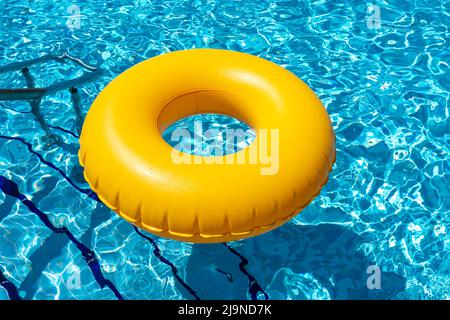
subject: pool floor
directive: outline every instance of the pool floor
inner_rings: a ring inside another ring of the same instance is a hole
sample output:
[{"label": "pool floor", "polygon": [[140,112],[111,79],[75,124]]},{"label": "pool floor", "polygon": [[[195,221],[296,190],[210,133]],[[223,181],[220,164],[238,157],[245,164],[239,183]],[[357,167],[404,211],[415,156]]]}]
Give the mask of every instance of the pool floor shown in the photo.
[{"label": "pool floor", "polygon": [[[251,0],[247,1],[145,1],[141,0],[91,1],[32,1],[9,0],[0,2],[0,66],[65,52],[102,71],[98,77],[74,84],[78,91],[58,90],[38,100],[0,101],[0,299],[450,299],[450,284],[449,91],[449,2],[429,0],[377,2],[373,5],[354,0],[340,1]],[[85,115],[98,93],[116,76],[138,62],[171,51],[204,47],[235,50],[256,55],[277,63],[303,79],[316,93],[328,110],[336,135],[337,158],[328,182],[318,197],[289,223],[265,235],[227,244],[196,245],[159,238],[138,229],[124,221],[99,201],[84,180],[77,158],[79,133]],[[72,59],[62,62],[50,60],[29,66],[28,71],[34,87],[42,89],[91,72]],[[30,88],[30,80],[21,69],[0,72],[0,88]],[[373,270],[380,270],[380,286],[373,287]]]}]

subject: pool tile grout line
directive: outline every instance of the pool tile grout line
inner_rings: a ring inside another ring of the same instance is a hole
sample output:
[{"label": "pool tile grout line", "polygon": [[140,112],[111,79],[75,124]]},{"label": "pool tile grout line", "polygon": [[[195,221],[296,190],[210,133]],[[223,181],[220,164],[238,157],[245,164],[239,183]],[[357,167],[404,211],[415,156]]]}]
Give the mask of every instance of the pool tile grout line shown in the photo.
[{"label": "pool tile grout line", "polygon": [[[80,192],[86,195],[97,202],[102,203],[99,199],[96,193],[91,190],[84,189],[79,187],[60,169],[50,162],[44,159],[42,155],[37,152],[33,149],[32,145],[20,137],[16,137],[0,135],[0,139],[13,140],[18,141],[26,145],[27,149],[33,154],[38,157],[41,162],[58,172],[68,183]],[[163,263],[169,266],[173,274],[196,300],[200,300],[200,299],[192,288],[179,277],[178,270],[173,263],[164,257],[161,252],[155,241],[141,233],[135,226],[133,226],[135,231],[142,237],[151,242],[154,248],[153,254]],[[248,264],[248,260],[233,249],[227,246],[230,251],[231,252],[239,257],[242,261],[240,264],[240,271],[244,273],[249,279],[249,291],[253,300],[256,300],[257,292],[262,292],[267,300],[268,296],[263,290],[252,275],[245,269],[245,265]],[[75,135],[73,131],[71,135]],[[72,131],[66,130],[70,132]]]},{"label": "pool tile grout line", "polygon": [[11,140],[13,140],[18,141],[27,146],[28,151],[38,157],[40,161],[51,168],[55,170],[71,185],[80,192],[87,195],[87,196],[96,201],[100,201],[99,200],[96,194],[92,190],[86,189],[81,188],[76,185],[62,170],[57,167],[52,163],[44,159],[42,155],[37,152],[33,149],[32,145],[20,137],[16,137],[10,136],[0,135],[0,139]]},{"label": "pool tile grout line", "polygon": [[6,278],[2,271],[2,269],[0,266],[0,286],[4,288],[7,292],[8,296],[10,299],[11,300],[22,300],[22,299],[19,294],[18,291],[17,287],[9,280]]},{"label": "pool tile grout line", "polygon": [[71,131],[66,129],[59,126],[49,125],[51,124],[47,125],[51,128],[58,130],[59,130],[68,134],[72,136],[73,138],[78,139],[81,137],[79,135],[74,133]]},{"label": "pool tile grout line", "polygon": [[[34,151],[31,144],[27,142],[23,139],[19,137],[12,137],[8,136],[0,135],[0,138],[5,139],[18,141],[26,145],[29,151],[38,157],[40,161],[60,173],[67,181],[70,184],[74,187],[79,191],[87,195],[94,200],[100,203],[102,203],[94,192],[90,190],[83,189],[75,185],[75,184],[62,170],[58,168],[50,162],[46,161],[38,152]],[[152,242],[152,245],[155,247],[153,252],[161,262],[169,266],[171,270],[174,275],[187,290],[193,295],[196,300],[200,299],[196,294],[194,290],[187,285],[178,275],[178,270],[175,265],[163,256],[159,248],[153,239],[147,237],[139,232],[137,232],[140,236]],[[137,231],[136,228],[133,230]]]},{"label": "pool tile grout line", "polygon": [[123,297],[115,286],[110,280],[105,278],[102,272],[99,261],[92,250],[87,247],[75,238],[75,236],[65,227],[57,227],[53,225],[46,214],[38,209],[24,194],[20,193],[18,186],[15,182],[3,176],[0,176],[0,189],[6,194],[14,197],[20,201],[33,213],[37,215],[39,219],[43,222],[45,226],[53,232],[65,234],[72,243],[76,245],[76,246],[83,256],[95,279],[102,289],[107,286],[114,294],[119,300],[124,300]]},{"label": "pool tile grout line", "polygon": [[228,245],[230,244],[224,243],[222,244],[232,253],[238,257],[241,261],[239,264],[239,268],[247,277],[249,281],[249,292],[252,300],[257,300],[258,292],[261,292],[264,296],[265,300],[269,300],[269,296],[268,295],[262,288],[257,281],[255,277],[250,274],[245,267],[249,262],[248,260],[233,248]]},{"label": "pool tile grout line", "polygon": [[171,270],[175,277],[184,288],[193,296],[195,300],[201,300],[193,288],[192,288],[179,276],[178,271],[178,270],[174,264],[163,256],[160,249],[157,244],[155,240],[148,236],[147,236],[140,231],[136,226],[133,226],[134,230],[142,237],[148,240],[154,248],[153,253],[160,261],[161,262],[167,265],[171,268]]}]

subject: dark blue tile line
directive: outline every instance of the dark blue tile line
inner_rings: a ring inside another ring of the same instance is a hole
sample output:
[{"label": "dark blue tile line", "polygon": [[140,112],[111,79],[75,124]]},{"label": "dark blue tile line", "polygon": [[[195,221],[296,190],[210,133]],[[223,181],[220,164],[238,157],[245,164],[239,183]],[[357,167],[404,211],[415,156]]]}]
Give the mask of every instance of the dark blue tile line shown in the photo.
[{"label": "dark blue tile line", "polygon": [[100,201],[99,200],[96,194],[92,190],[88,189],[84,189],[77,186],[62,170],[57,167],[52,163],[44,159],[43,156],[34,150],[33,149],[32,145],[20,137],[16,137],[0,135],[0,139],[13,140],[18,141],[25,145],[27,147],[28,151],[38,157],[41,162],[58,172],[67,182],[80,192],[87,195],[88,196],[92,199],[96,201]]},{"label": "dark blue tile line", "polygon": [[25,195],[20,193],[17,184],[13,181],[0,175],[0,189],[6,194],[15,197],[20,201],[33,213],[37,215],[47,228],[56,233],[65,234],[69,240],[74,244],[82,254],[95,279],[102,289],[107,286],[115,295],[119,300],[123,300],[123,297],[112,282],[104,277],[98,260],[95,255],[95,253],[75,238],[75,236],[65,227],[57,227],[52,224],[47,215],[38,209]]},{"label": "dark blue tile line", "polygon": [[162,255],[161,251],[158,246],[154,239],[151,238],[142,233],[136,226],[133,226],[134,230],[141,236],[149,241],[153,247],[153,253],[160,261],[161,262],[169,266],[171,269],[175,277],[186,290],[193,296],[195,300],[200,300],[199,296],[196,293],[178,274],[178,270],[173,263],[168,260],[164,257]]},{"label": "dark blue tile line", "polygon": [[[19,137],[13,137],[0,135],[0,138],[11,140],[15,140],[20,142],[26,145],[28,150],[39,158],[40,161],[58,172],[75,188],[79,191],[87,195],[91,198],[100,203],[102,203],[98,198],[96,194],[91,190],[83,189],[78,187],[71,180],[62,170],[58,168],[50,162],[46,161],[39,153],[33,150],[32,145],[27,142],[23,139]],[[160,250],[155,242],[151,240],[155,250],[154,249],[155,256],[157,252],[159,256],[157,256],[159,260],[169,266],[173,273],[176,278],[179,279],[181,284],[185,287],[189,287],[188,291],[195,293],[192,295],[196,298],[195,291],[186,284],[178,275],[178,271],[174,264],[164,257],[162,255]],[[151,238],[145,237],[142,233],[138,232],[139,235],[149,240]]]},{"label": "dark blue tile line", "polygon": [[233,283],[234,279],[233,281],[233,277],[231,273],[224,271],[218,268],[215,268],[216,271],[225,275],[227,279],[230,283]]},{"label": "dark blue tile line", "polygon": [[76,134],[71,131],[58,126],[49,125],[47,125],[51,128],[59,130],[64,132],[74,137],[74,138],[79,139],[80,137],[80,136]]},{"label": "dark blue tile line", "polygon": [[269,296],[268,295],[262,288],[258,283],[255,277],[250,274],[245,268],[249,261],[234,249],[231,247],[226,243],[223,244],[228,248],[228,250],[240,258],[241,261],[239,265],[240,270],[248,277],[249,283],[249,290],[251,297],[252,300],[257,300],[258,293],[260,292],[264,295],[265,299],[265,300],[269,300]]},{"label": "dark blue tile line", "polygon": [[6,109],[17,113],[24,114],[31,114],[31,111],[20,111],[10,107],[5,106],[7,105],[1,104],[3,109]]},{"label": "dark blue tile line", "polygon": [[[60,169],[54,165],[50,162],[45,160],[39,153],[33,150],[32,145],[27,142],[23,139],[19,137],[15,137],[0,135],[0,138],[10,140],[15,140],[25,144],[28,150],[39,158],[40,161],[56,171],[71,185],[79,191],[94,200],[101,203],[96,193],[89,189],[84,189],[79,187]],[[233,252],[233,248],[229,248],[231,252],[238,255],[242,260],[243,258],[245,262],[244,266],[241,266],[240,265],[240,270],[249,278],[250,284],[250,293],[252,297],[257,295],[257,292],[260,291],[268,298],[267,294],[261,289],[254,292],[251,290],[257,290],[254,288],[261,288],[253,276],[249,274],[244,267],[249,261],[241,255],[236,252]],[[183,286],[187,285],[177,274],[177,270],[173,263],[168,260],[162,256],[160,250],[157,245],[152,238],[152,244],[155,248],[154,252],[156,256],[155,250],[162,257],[158,257],[159,260],[169,266],[177,279],[179,278],[181,280],[180,282]],[[138,232],[139,235],[147,239],[147,240],[151,239]],[[139,229],[135,228],[136,232]],[[192,287],[191,290],[195,293]]]},{"label": "dark blue tile line", "polygon": [[21,300],[23,299],[19,296],[18,291],[14,284],[6,278],[2,272],[2,268],[0,268],[0,286],[1,286],[6,289],[8,295],[11,300]]}]

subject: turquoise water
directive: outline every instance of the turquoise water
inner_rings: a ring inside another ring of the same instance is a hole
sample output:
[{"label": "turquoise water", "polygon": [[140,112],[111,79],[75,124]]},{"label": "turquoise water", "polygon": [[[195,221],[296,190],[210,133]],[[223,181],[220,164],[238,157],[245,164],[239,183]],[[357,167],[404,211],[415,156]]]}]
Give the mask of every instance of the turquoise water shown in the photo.
[{"label": "turquoise water", "polygon": [[216,114],[197,114],[179,120],[169,126],[162,134],[163,139],[169,144],[176,149],[190,154],[194,154],[204,156],[219,156],[234,153],[247,147],[255,140],[256,132],[247,124],[235,118],[226,115]]},{"label": "turquoise water", "polygon": [[[266,299],[450,299],[450,279],[449,96],[449,1],[375,1],[376,8],[359,1],[137,1],[6,1],[0,2],[0,66],[49,54],[69,53],[104,71],[99,78],[79,86],[77,95],[63,89],[43,97],[38,107],[26,101],[0,101],[0,299]],[[195,245],[158,238],[134,228],[97,201],[82,177],[77,157],[79,125],[95,97],[109,81],[134,64],[165,52],[196,47],[226,48],[254,54],[280,64],[304,80],[320,97],[331,117],[337,140],[337,159],[328,183],[317,198],[287,225],[262,236],[228,244]],[[28,67],[36,87],[43,87],[82,75],[86,70],[71,60],[63,62],[49,61]],[[24,88],[28,84],[20,70],[0,73],[0,88]],[[381,269],[381,289],[367,288],[368,268],[373,264]]]}]

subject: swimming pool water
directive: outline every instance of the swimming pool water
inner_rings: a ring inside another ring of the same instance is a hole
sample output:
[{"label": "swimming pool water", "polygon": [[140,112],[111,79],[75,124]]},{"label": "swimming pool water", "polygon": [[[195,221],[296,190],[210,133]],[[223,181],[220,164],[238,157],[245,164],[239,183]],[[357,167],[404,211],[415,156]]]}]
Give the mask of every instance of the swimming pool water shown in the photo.
[{"label": "swimming pool water", "polygon": [[170,145],[176,149],[186,153],[207,156],[219,156],[234,153],[247,147],[253,142],[256,136],[256,132],[244,122],[231,116],[209,113],[203,113],[186,117],[179,120],[170,125],[162,134],[163,139]]},{"label": "swimming pool water", "polygon": [[[248,1],[145,1],[141,0],[91,1],[7,1],[0,2],[0,66],[45,55],[66,52],[104,70],[101,78],[79,87],[81,117],[85,115],[95,97],[109,81],[134,64],[151,57],[174,50],[203,47],[231,49],[254,54],[279,64],[298,75],[317,93],[329,112],[336,133],[337,158],[328,183],[317,198],[288,224],[262,236],[228,244],[194,245],[159,238],[132,227],[98,201],[84,181],[77,157],[80,116],[67,89],[44,97],[37,111],[26,101],[0,101],[0,299],[267,299],[450,299],[449,90],[449,2],[436,0],[360,2],[355,0],[283,1],[268,0]],[[82,75],[83,69],[74,63],[47,62],[29,67],[36,86],[43,86]],[[0,88],[24,88],[27,84],[21,72],[0,72]],[[367,268],[373,264],[381,269],[381,289],[369,289]]]}]

